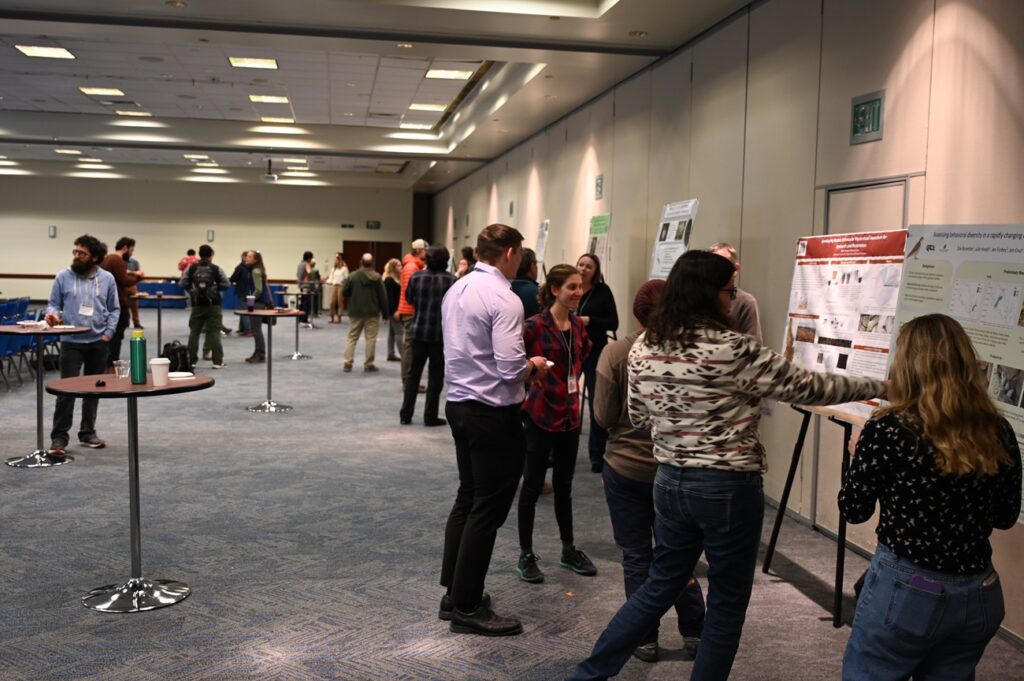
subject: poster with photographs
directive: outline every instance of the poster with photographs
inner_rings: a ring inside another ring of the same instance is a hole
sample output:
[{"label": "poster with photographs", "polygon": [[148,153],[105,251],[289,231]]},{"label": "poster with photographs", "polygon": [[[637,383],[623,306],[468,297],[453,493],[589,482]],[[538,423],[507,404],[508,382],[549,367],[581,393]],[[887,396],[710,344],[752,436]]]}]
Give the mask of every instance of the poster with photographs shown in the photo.
[{"label": "poster with photographs", "polygon": [[[805,368],[817,371],[883,379],[887,376],[890,347],[896,323],[896,313],[907,234],[905,230],[802,237],[796,243],[796,258],[783,345],[784,357]],[[879,402],[867,401],[839,405],[836,410],[862,418],[867,418]]]},{"label": "poster with photographs", "polygon": [[678,258],[689,249],[693,224],[699,205],[698,198],[665,204],[657,228],[651,264],[650,278],[665,279]]},{"label": "poster with photographs", "polygon": [[603,266],[607,266],[608,238],[611,218],[611,214],[594,215],[591,219],[586,252],[591,253],[597,256]]},{"label": "poster with photographs", "polygon": [[918,316],[939,312],[957,319],[971,338],[989,394],[1002,414],[1012,425],[1019,445],[1024,448],[1024,289],[1024,225],[928,225],[910,227],[903,285],[900,293],[896,322],[900,325]]},{"label": "poster with photographs", "polygon": [[539,227],[535,251],[537,262],[538,273],[546,274],[546,268],[544,264],[546,247],[550,226],[550,220],[544,220]]}]

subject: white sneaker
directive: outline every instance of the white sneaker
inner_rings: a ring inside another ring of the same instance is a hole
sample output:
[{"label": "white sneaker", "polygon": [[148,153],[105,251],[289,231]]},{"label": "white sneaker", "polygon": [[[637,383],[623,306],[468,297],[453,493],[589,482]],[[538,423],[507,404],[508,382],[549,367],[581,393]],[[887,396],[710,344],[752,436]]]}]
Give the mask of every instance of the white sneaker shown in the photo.
[{"label": "white sneaker", "polygon": [[225,368],[226,364],[223,363],[219,364],[214,363],[212,366],[213,369],[217,369],[217,370]]}]

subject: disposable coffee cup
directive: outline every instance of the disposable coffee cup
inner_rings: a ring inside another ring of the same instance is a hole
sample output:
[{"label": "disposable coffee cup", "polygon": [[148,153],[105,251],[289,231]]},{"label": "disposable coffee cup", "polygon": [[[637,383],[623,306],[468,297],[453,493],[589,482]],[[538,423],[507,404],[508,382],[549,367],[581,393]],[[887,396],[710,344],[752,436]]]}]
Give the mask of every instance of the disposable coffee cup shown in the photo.
[{"label": "disposable coffee cup", "polygon": [[152,375],[152,382],[153,386],[158,387],[169,385],[169,376],[170,360],[166,358],[155,358],[150,360],[150,367]]},{"label": "disposable coffee cup", "polygon": [[254,311],[255,301],[255,295],[246,295],[246,303],[247,311],[251,312]]}]

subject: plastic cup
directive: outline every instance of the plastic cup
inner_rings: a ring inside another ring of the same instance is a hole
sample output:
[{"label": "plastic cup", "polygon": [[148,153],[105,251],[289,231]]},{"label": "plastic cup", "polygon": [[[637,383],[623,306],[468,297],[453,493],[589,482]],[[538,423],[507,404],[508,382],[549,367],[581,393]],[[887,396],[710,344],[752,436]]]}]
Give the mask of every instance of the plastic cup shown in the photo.
[{"label": "plastic cup", "polygon": [[246,305],[247,311],[251,312],[254,311],[255,301],[255,295],[246,295]]},{"label": "plastic cup", "polygon": [[152,382],[153,386],[158,387],[169,385],[169,378],[170,360],[166,358],[155,358],[150,360],[150,367],[152,375]]},{"label": "plastic cup", "polygon": [[118,379],[128,378],[130,373],[130,362],[127,360],[118,360],[113,363],[116,375]]}]

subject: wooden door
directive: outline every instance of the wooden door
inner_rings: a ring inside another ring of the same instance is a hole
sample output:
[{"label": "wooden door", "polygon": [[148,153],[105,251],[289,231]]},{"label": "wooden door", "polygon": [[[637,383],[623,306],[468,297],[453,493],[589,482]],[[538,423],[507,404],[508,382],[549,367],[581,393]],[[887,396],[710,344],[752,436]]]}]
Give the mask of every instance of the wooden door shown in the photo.
[{"label": "wooden door", "polygon": [[343,252],[346,265],[352,272],[360,268],[361,258],[364,253],[370,253],[374,256],[375,268],[378,272],[383,273],[384,266],[392,257],[401,260],[403,253],[403,242],[387,242],[344,240],[343,245]]}]

